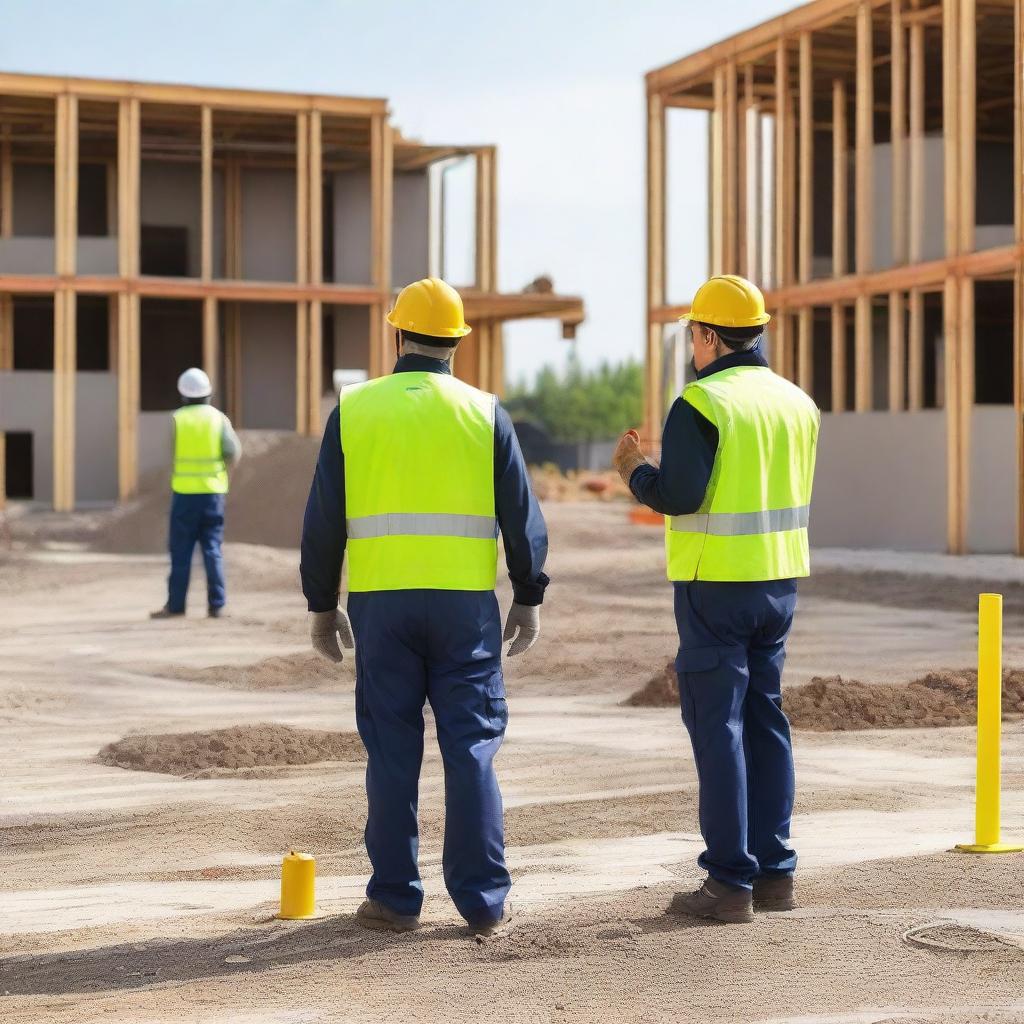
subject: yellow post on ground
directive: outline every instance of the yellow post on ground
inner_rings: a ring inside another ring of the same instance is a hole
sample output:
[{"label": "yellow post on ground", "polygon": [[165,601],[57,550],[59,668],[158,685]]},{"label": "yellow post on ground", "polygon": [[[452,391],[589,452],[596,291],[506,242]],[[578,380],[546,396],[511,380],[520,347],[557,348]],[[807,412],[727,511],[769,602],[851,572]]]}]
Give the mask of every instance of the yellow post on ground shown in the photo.
[{"label": "yellow post on ground", "polygon": [[1002,596],[998,594],[980,594],[979,599],[979,628],[978,651],[976,820],[975,844],[961,844],[957,848],[960,852],[981,853],[1021,852],[1024,846],[1001,843],[1000,805],[1001,777],[1000,760],[1001,740],[1002,644]]},{"label": "yellow post on ground", "polygon": [[277,917],[287,920],[308,918],[315,914],[315,861],[312,856],[293,850],[284,859],[282,865],[280,911]]}]

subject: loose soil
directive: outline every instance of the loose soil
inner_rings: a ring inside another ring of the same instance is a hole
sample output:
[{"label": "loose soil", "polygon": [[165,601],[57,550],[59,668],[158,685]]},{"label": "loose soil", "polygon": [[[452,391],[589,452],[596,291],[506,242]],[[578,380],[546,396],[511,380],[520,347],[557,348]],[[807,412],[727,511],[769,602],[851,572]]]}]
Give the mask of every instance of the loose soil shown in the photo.
[{"label": "loose soil", "polygon": [[356,733],[296,728],[278,724],[262,724],[188,733],[150,735],[133,734],[106,745],[99,751],[98,758],[101,763],[114,767],[191,777],[215,769],[235,770],[288,765],[302,765],[328,761],[346,761],[362,759],[363,747]]},{"label": "loose soil", "polygon": [[[242,431],[241,436],[244,454],[237,468],[232,471],[225,516],[227,540],[295,549],[299,543],[303,513],[314,471],[320,440],[296,435]],[[166,551],[169,487],[165,473],[151,475],[145,482],[139,497],[103,521],[90,539],[94,550],[123,553],[153,553]]]},{"label": "loose soil", "polygon": [[[369,1024],[498,1021],[502,1024],[761,1024],[916,1020],[935,1024],[1020,1024],[1024,951],[1007,941],[1024,936],[1024,857],[974,858],[945,852],[973,834],[975,734],[970,721],[958,728],[797,731],[797,810],[792,837],[801,857],[796,914],[760,914],[751,926],[724,928],[665,914],[675,893],[696,887],[700,850],[695,771],[679,714],[619,705],[677,646],[660,531],[629,525],[628,504],[594,499],[545,505],[551,533],[550,588],[542,612],[543,636],[530,653],[505,662],[511,725],[498,759],[517,926],[506,936],[477,943],[463,929],[444,887],[443,869],[445,777],[429,711],[419,798],[420,864],[426,898],[421,932],[400,936],[366,933],[352,919],[366,886],[364,763],[354,731],[353,657],[337,668],[312,656],[294,548],[232,543],[226,547],[231,615],[208,621],[200,589],[184,620],[150,622],[165,588],[166,558],[88,551],[19,539],[9,556],[0,555],[0,777],[3,781],[0,833],[5,885],[0,923],[0,987],[4,1024],[320,1023]],[[843,572],[803,591],[783,682],[785,697],[815,676],[827,694],[854,686],[830,677],[894,684],[971,661],[976,644],[975,597],[931,579],[902,580],[898,604],[884,602],[880,581]],[[317,856],[317,919],[276,921],[281,856],[292,846]],[[1003,821],[1006,840],[1019,839],[1024,818],[1024,722],[1004,727]],[[282,506],[270,539],[295,531],[311,464],[294,505]],[[1024,666],[1024,650],[1008,612],[1005,663]],[[234,767],[225,767],[209,738],[238,733]],[[110,766],[95,756],[107,744],[132,754],[131,770]],[[162,553],[166,493],[150,524]],[[971,949],[938,949],[906,942],[914,934]],[[261,723],[289,738],[270,745]],[[260,485],[261,501],[278,490],[271,478]],[[504,609],[512,598],[504,579],[498,591]],[[331,737],[311,751],[308,736]]]},{"label": "loose soil", "polygon": [[[784,709],[793,727],[813,731],[884,729],[970,725],[977,721],[977,672],[964,669],[933,672],[904,684],[871,684],[836,676],[827,678],[816,677],[807,685],[786,688],[784,695]],[[674,665],[671,661],[666,667],[626,700],[623,705],[633,707],[679,707],[678,681]],[[1010,669],[1003,676],[1003,720],[1015,720],[1024,714],[1024,670]]]},{"label": "loose soil", "polygon": [[175,678],[246,690],[301,690],[350,688],[354,682],[354,658],[348,657],[339,666],[315,654],[301,653],[267,658],[248,665],[218,665],[209,667],[167,666],[164,673]]}]

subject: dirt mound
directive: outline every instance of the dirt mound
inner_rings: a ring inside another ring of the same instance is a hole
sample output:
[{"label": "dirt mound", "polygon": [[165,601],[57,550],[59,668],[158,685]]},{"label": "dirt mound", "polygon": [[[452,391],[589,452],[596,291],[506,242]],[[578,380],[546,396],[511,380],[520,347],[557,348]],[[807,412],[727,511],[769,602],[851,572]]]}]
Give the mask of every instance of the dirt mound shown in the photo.
[{"label": "dirt mound", "polygon": [[623,706],[644,707],[666,707],[679,705],[679,696],[678,681],[673,661],[669,661],[663,670],[654,676],[640,689],[635,692],[623,702]]},{"label": "dirt mound", "polygon": [[181,666],[169,667],[160,674],[175,678],[218,685],[233,689],[256,690],[283,689],[330,689],[350,686],[354,680],[354,658],[349,656],[339,666],[315,654],[301,654],[270,657],[248,665],[223,665],[200,668]]},{"label": "dirt mound", "polygon": [[[225,540],[295,549],[299,544],[303,514],[321,440],[288,433],[244,431],[240,433],[245,455],[232,475],[226,513]],[[167,523],[170,494],[166,472],[148,476],[138,497],[133,501],[116,509],[95,533],[92,545],[96,550],[120,553],[153,553],[166,551]]]},{"label": "dirt mound", "polygon": [[325,761],[346,761],[363,758],[363,748],[357,733],[306,729],[271,723],[249,726],[236,726],[218,730],[171,734],[132,734],[105,746],[99,751],[98,758],[102,764],[134,770],[155,772],[195,778],[217,769],[240,770],[264,767],[308,764]]},{"label": "dirt mound", "polygon": [[[894,685],[865,683],[840,677],[815,677],[808,685],[784,689],[784,707],[793,727],[815,731],[832,731],[969,725],[975,723],[977,674],[972,670],[940,670],[903,684]],[[679,706],[678,685],[672,662],[623,703],[628,706],[645,707]],[[1003,674],[1003,711],[1006,718],[1024,715],[1024,670],[1010,669]]]}]

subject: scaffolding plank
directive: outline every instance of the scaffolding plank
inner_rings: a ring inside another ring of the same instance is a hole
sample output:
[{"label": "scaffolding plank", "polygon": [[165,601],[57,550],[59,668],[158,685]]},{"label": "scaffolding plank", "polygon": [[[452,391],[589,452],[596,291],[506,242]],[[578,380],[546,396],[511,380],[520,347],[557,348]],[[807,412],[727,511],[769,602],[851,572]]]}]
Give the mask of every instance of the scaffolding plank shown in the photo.
[{"label": "scaffolding plank", "polygon": [[813,106],[814,97],[813,90],[812,38],[809,31],[800,35],[799,46],[799,270],[798,276],[801,283],[811,280],[813,268],[813,147],[814,139]]},{"label": "scaffolding plank", "polygon": [[855,262],[857,272],[863,274],[870,270],[872,265],[873,237],[872,229],[874,212],[873,199],[873,128],[874,108],[873,85],[873,40],[872,9],[868,0],[860,0],[857,11],[856,52],[855,164]]},{"label": "scaffolding plank", "polygon": [[838,302],[831,304],[831,412],[844,412],[846,405],[846,350],[847,346],[846,331],[846,310],[843,304]]},{"label": "scaffolding plank", "polygon": [[665,303],[665,113],[661,96],[649,95],[647,101],[646,144],[646,218],[647,222],[646,299],[647,315],[645,321],[646,352],[645,411],[644,436],[649,443],[660,436],[662,413],[660,398],[661,394],[661,325],[652,321],[654,310]]},{"label": "scaffolding plank", "polygon": [[897,290],[889,293],[888,312],[888,402],[890,412],[898,412],[903,410],[906,379],[905,318],[906,305],[903,292]]},{"label": "scaffolding plank", "polygon": [[891,33],[891,137],[892,211],[891,218],[893,263],[900,264],[907,262],[907,219],[906,200],[907,178],[906,135],[907,127],[906,95],[905,34],[903,22],[903,0],[892,0],[890,25]]},{"label": "scaffolding plank", "polygon": [[838,78],[833,81],[833,198],[832,221],[833,251],[833,277],[842,277],[847,271],[848,237],[847,233],[848,189],[848,164],[847,151],[848,145],[847,96],[845,82]]}]

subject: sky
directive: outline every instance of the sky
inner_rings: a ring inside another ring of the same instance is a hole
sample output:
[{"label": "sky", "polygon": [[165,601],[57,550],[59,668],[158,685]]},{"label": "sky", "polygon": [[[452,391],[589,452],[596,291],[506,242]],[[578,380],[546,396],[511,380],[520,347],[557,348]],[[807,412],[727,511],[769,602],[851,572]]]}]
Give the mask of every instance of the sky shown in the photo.
[{"label": "sky", "polygon": [[[428,142],[498,145],[499,231],[499,285],[515,292],[541,273],[550,274],[559,292],[583,296],[588,320],[578,331],[575,349],[586,364],[642,357],[644,328],[644,73],[797,5],[794,0],[587,0],[519,0],[514,5],[458,0],[150,0],[2,0],[1,70],[388,97],[396,124],[405,135]],[[673,111],[669,123],[669,299],[687,301],[706,272],[706,114]],[[571,349],[554,321],[511,324],[506,329],[507,378],[528,379],[543,365],[563,366]]]}]

